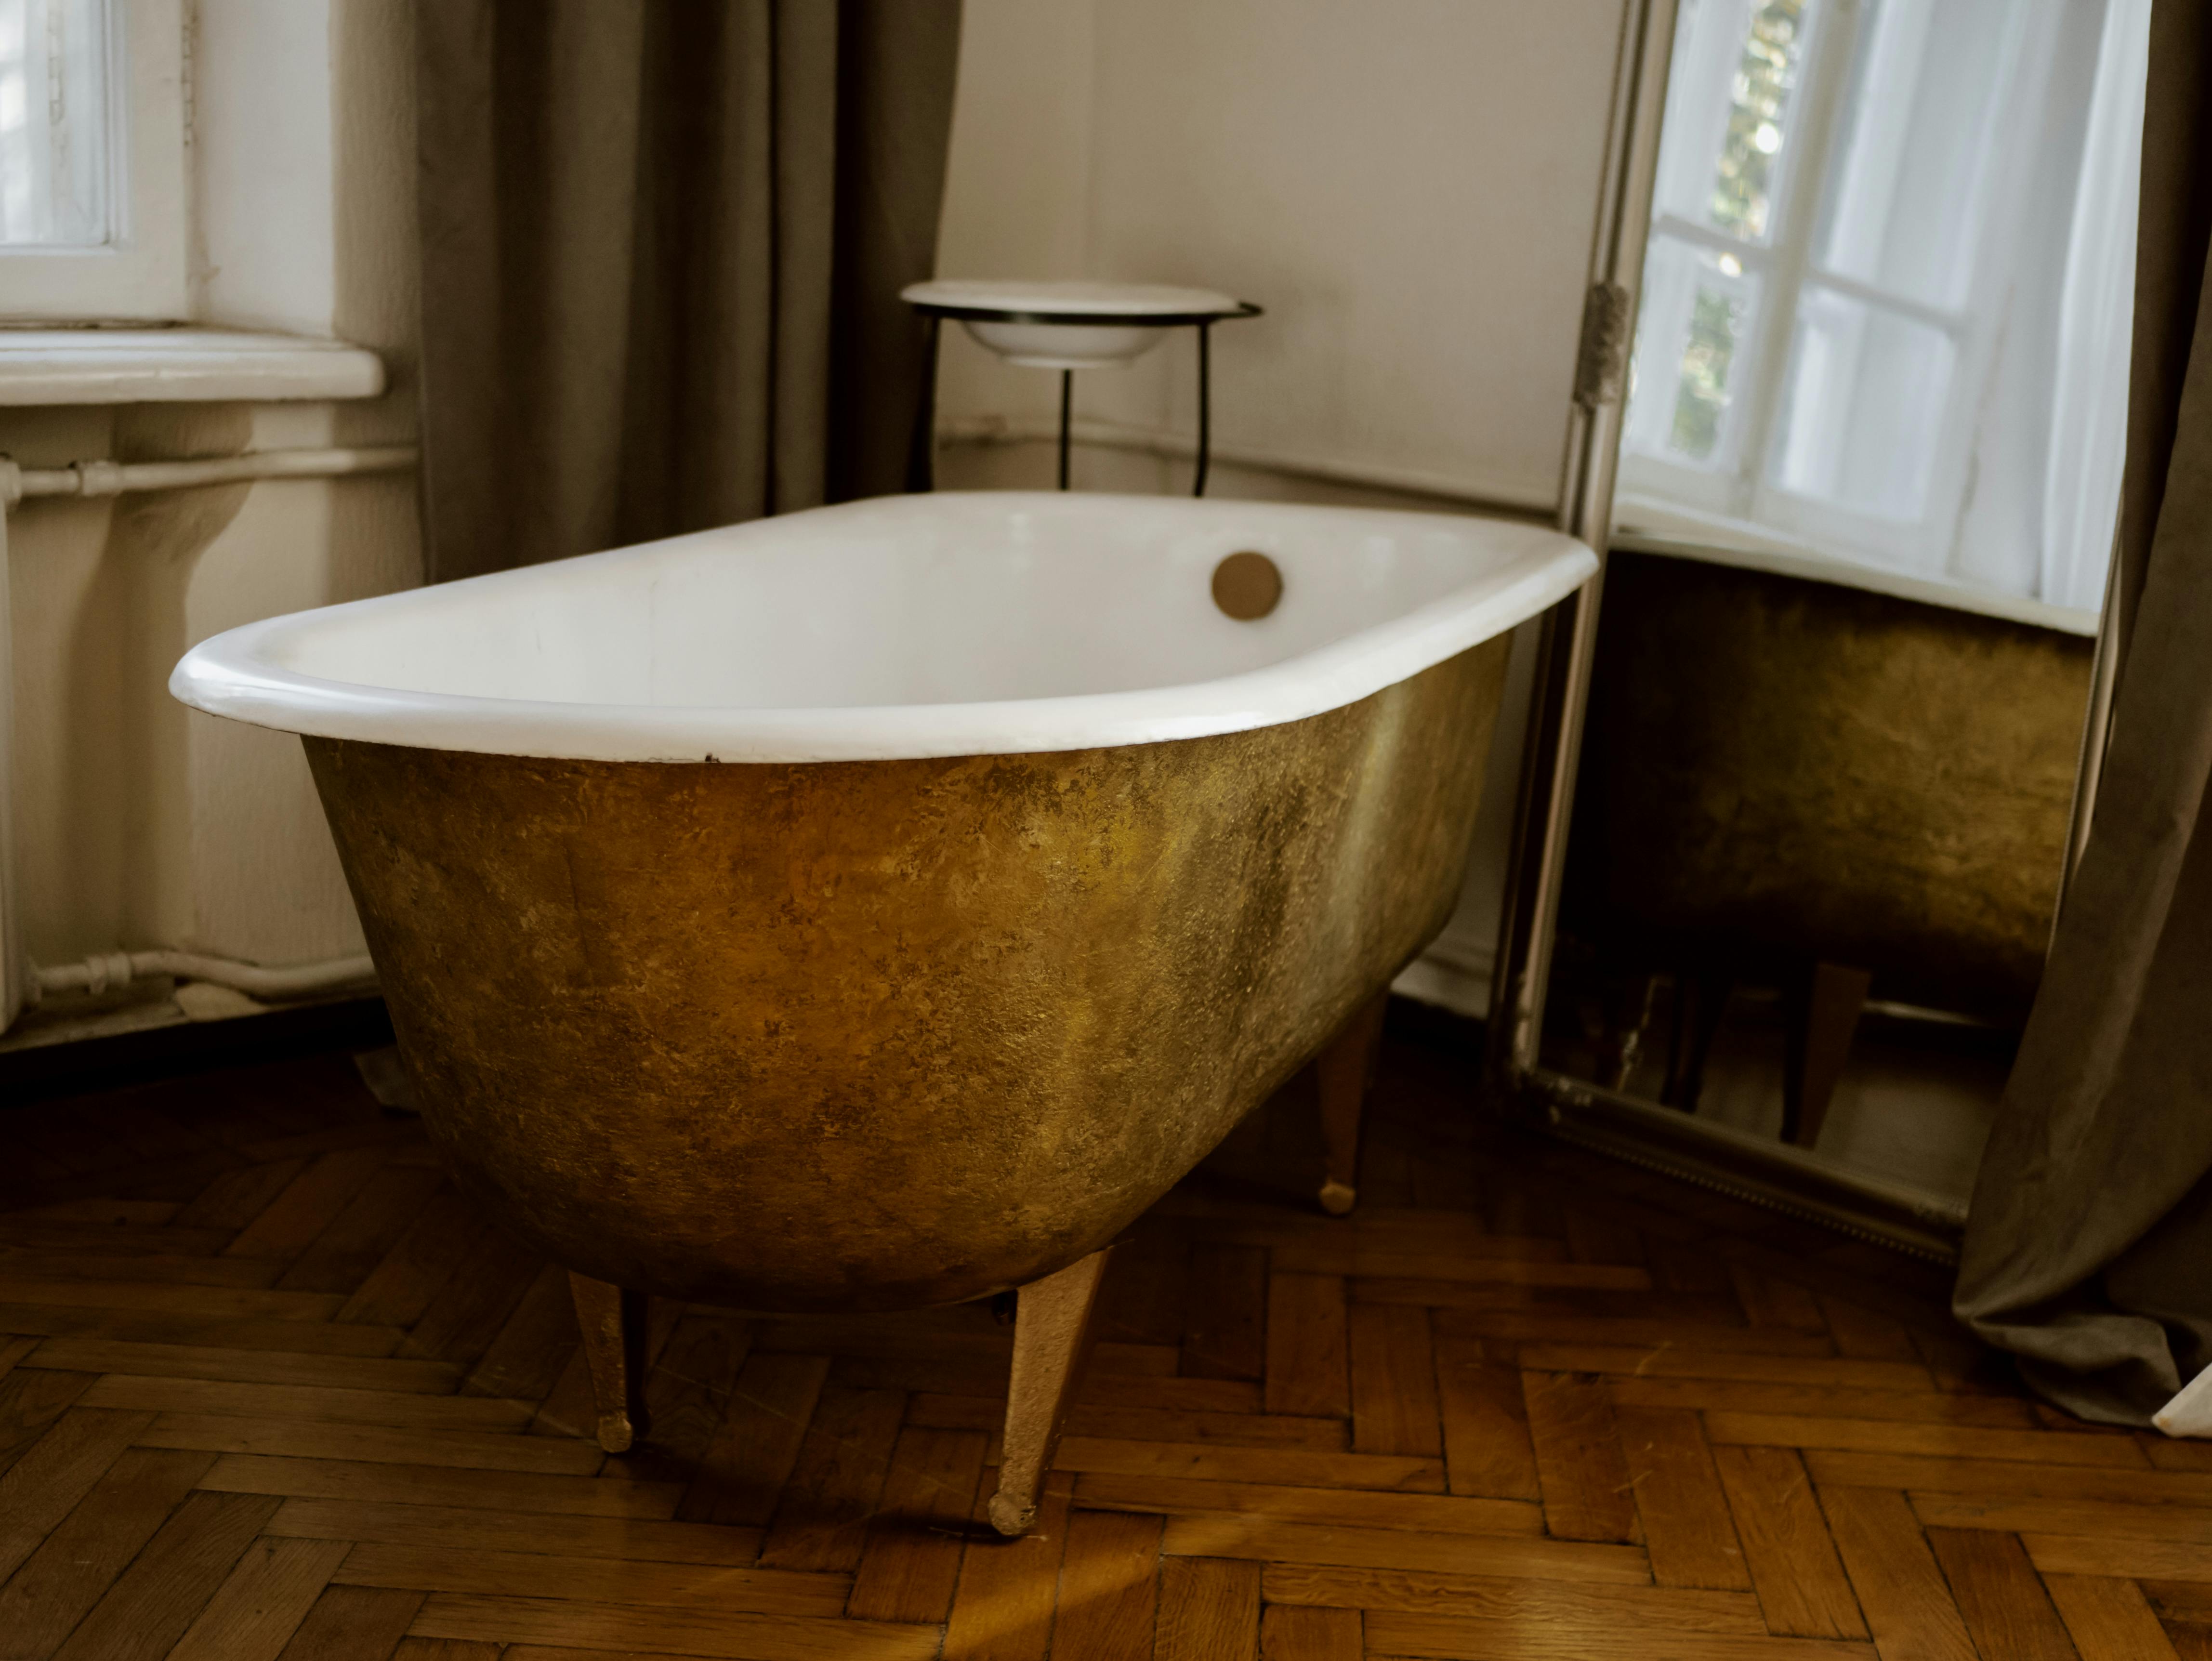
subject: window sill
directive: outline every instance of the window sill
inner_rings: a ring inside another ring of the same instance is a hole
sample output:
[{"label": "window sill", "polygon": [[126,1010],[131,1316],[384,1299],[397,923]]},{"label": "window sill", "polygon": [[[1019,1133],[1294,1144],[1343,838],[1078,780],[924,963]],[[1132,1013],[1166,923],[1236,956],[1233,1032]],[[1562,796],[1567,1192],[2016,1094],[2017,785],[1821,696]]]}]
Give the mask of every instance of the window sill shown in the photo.
[{"label": "window sill", "polygon": [[2100,632],[2100,613],[1905,571],[1830,552],[1759,525],[1691,510],[1624,489],[1616,499],[1611,546],[1697,560],[1884,593],[1952,610],[1978,613],[2074,635],[2094,637]]},{"label": "window sill", "polygon": [[0,407],[179,402],[336,401],[375,398],[386,389],[385,368],[374,353],[338,341],[194,326],[154,329],[0,328]]}]

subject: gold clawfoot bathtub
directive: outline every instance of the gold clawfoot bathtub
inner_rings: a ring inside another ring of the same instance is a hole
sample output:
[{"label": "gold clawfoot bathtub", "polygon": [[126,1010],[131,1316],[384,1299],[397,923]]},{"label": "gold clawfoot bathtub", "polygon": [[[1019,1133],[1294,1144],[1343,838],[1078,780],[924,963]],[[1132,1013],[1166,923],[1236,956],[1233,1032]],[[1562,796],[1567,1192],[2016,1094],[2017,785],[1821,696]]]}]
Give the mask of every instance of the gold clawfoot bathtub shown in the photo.
[{"label": "gold clawfoot bathtub", "polygon": [[[1377,995],[1446,921],[1459,885],[1513,625],[1583,581],[1595,562],[1556,532],[1478,520],[1213,502],[1002,494],[860,503],[253,624],[195,648],[172,685],[198,708],[305,733],[308,755],[430,1134],[459,1179],[510,1231],[572,1270],[608,1445],[630,1436],[622,1290],[787,1314],[915,1308],[1022,1289],[997,1526],[1027,1526],[1079,1363],[1105,1247]],[[1226,557],[1261,552],[1281,579],[1264,615],[1212,584]]]}]

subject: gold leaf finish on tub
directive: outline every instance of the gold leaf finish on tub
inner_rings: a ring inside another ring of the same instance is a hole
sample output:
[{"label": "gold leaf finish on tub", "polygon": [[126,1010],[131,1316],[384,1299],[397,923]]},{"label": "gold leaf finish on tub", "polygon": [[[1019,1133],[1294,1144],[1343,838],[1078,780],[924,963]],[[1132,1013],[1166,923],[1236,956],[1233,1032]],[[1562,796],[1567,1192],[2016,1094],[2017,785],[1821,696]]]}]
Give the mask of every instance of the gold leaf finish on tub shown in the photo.
[{"label": "gold leaf finish on tub", "polygon": [[1038,1281],[1109,1243],[1312,1055],[1443,926],[1456,898],[1509,648],[1501,636],[1358,703],[1296,722],[1176,742],[1042,754],[793,764],[693,764],[546,760],[308,739],[305,741],[431,1134],[466,1185],[520,1237],[580,1274],[630,1289],[766,1311],[884,1310],[953,1302]]}]

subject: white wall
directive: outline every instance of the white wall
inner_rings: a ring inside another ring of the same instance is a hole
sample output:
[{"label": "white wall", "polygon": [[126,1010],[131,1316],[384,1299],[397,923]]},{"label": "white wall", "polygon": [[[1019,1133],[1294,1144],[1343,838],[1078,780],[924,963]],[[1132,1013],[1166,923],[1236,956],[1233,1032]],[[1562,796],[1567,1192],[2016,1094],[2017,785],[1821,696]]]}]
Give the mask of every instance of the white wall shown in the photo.
[{"label": "white wall", "polygon": [[[1177,283],[1223,289],[1267,307],[1266,317],[1215,329],[1214,494],[1426,508],[1475,505],[1550,518],[1559,503],[1582,303],[1591,262],[1623,0],[968,0],[939,271],[944,277],[1094,277]],[[1058,377],[1007,366],[949,328],[940,374],[941,484],[959,489],[1049,486]],[[1173,339],[1132,368],[1078,376],[1078,488],[1156,491],[1187,488],[1188,463],[1172,453],[1194,429],[1194,373],[1188,338]],[[1407,989],[1474,1011],[1486,1001],[1531,657],[1521,641],[1461,913]]]},{"label": "white wall", "polygon": [[[412,585],[422,574],[412,476],[281,481],[92,502],[32,500],[10,514],[8,526],[15,699],[17,868],[25,951],[49,965],[123,947],[181,946],[275,964],[357,953],[362,939],[296,739],[189,713],[166,697],[168,668],[198,639],[252,618]],[[412,441],[415,322],[411,8],[398,0],[199,0],[193,54],[194,320],[342,338],[380,351],[391,374],[386,396],[364,405],[149,405],[0,411],[0,449],[27,466],[106,457],[130,459],[295,447]]]}]

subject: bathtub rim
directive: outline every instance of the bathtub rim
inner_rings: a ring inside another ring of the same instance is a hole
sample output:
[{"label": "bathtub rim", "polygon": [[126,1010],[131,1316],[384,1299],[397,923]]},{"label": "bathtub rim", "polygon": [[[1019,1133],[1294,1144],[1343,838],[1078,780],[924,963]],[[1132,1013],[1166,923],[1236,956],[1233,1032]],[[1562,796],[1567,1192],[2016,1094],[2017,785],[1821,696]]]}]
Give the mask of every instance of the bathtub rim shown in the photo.
[{"label": "bathtub rim", "polygon": [[[1548,527],[1481,516],[1261,502],[1223,502],[1205,507],[1370,517],[1464,534],[1471,526],[1498,524],[1535,538],[1527,550],[1432,601],[1271,666],[1215,679],[1100,693],[982,702],[783,708],[583,703],[427,692],[331,680],[281,666],[270,654],[331,615],[422,604],[423,587],[279,616],[230,629],[192,647],[176,665],[167,685],[179,702],[218,717],[307,736],[552,759],[672,764],[835,762],[1049,752],[1172,741],[1283,724],[1353,703],[1534,618],[1581,587],[1599,568],[1588,545]],[[916,500],[984,502],[1014,511],[1030,497],[1066,505],[1068,493],[950,492]],[[592,561],[638,555],[686,536],[574,557]],[[807,512],[882,511],[883,498]],[[518,571],[463,579],[464,583],[511,581]]]}]

